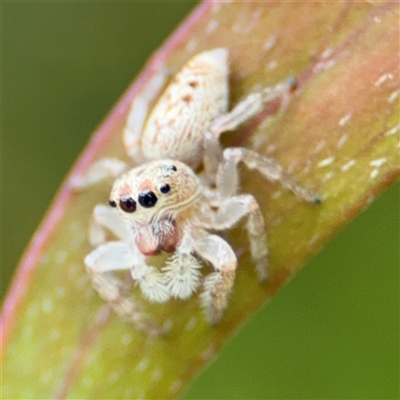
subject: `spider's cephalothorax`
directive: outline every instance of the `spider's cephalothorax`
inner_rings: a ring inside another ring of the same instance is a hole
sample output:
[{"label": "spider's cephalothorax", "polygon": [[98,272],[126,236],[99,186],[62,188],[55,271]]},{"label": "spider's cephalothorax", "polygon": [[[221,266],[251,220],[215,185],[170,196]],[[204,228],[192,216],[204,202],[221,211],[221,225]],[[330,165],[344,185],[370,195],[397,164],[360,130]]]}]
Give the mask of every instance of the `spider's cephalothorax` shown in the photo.
[{"label": "spider's cephalothorax", "polygon": [[[127,269],[146,298],[154,302],[164,302],[172,298],[188,299],[196,290],[201,290],[202,305],[209,321],[215,324],[221,317],[234,281],[237,259],[231,246],[218,235],[209,232],[230,229],[243,217],[247,217],[246,227],[250,244],[250,250],[260,282],[267,278],[267,246],[263,217],[255,198],[249,194],[238,194],[238,181],[237,164],[242,161],[248,168],[257,170],[269,180],[277,180],[299,197],[310,202],[319,202],[318,196],[299,185],[274,159],[262,157],[254,151],[244,148],[227,148],[223,152],[218,139],[223,132],[234,129],[261,111],[266,103],[279,97],[287,99],[294,86],[292,79],[248,96],[228,112],[228,50],[220,48],[198,54],[187,62],[161,95],[146,119],[148,105],[157,95],[165,80],[161,73],[155,76],[140,96],[133,102],[124,132],[123,140],[126,151],[137,167],[132,169],[118,159],[103,159],[94,164],[84,176],[74,178],[73,185],[77,188],[84,188],[107,177],[116,177],[110,196],[109,206],[99,205],[94,209],[89,238],[94,249],[84,260],[94,287],[118,314],[149,334],[159,334],[163,329],[150,323],[137,309],[135,301],[123,294],[121,281],[106,272]],[[162,252],[172,253],[161,271],[148,264],[151,257]],[[200,258],[213,266],[216,271],[202,278]],[[118,241],[106,241],[106,231],[111,231]],[[194,173],[202,163],[201,176]]]},{"label": "spider's cephalothorax", "polygon": [[161,251],[174,252],[182,237],[179,220],[190,218],[191,212],[190,210],[197,201],[200,195],[200,184],[198,178],[188,166],[176,160],[163,160],[142,165],[127,172],[115,181],[110,197],[110,204],[117,208],[120,215],[126,222],[140,252],[146,256],[159,254]]}]

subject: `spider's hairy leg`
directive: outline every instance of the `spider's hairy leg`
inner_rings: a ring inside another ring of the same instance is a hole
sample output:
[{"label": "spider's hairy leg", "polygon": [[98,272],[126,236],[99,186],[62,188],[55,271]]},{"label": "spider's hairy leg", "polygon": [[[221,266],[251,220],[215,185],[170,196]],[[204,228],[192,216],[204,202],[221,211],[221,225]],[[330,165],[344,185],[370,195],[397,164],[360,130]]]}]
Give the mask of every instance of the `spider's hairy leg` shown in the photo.
[{"label": "spider's hairy leg", "polygon": [[160,91],[165,85],[168,76],[166,70],[158,70],[146,85],[146,88],[133,101],[131,106],[123,133],[123,143],[126,152],[136,165],[142,164],[145,160],[140,150],[140,141],[141,135],[148,113],[150,104],[160,95]]},{"label": "spider's hairy leg", "polygon": [[163,269],[164,274],[168,290],[172,297],[183,299],[189,298],[196,290],[200,284],[201,272],[200,274],[201,263],[193,256],[194,248],[188,227],[184,235],[179,246],[177,248],[174,255],[167,261],[167,265]]},{"label": "spider's hairy leg", "polygon": [[262,111],[266,104],[273,101],[278,98],[282,98],[282,110],[286,107],[289,99],[289,95],[296,86],[296,79],[290,78],[272,87],[265,87],[262,91],[251,93],[237,104],[231,111],[221,115],[215,119],[204,136],[204,159],[205,175],[210,178],[215,175],[222,153],[219,141],[220,135],[225,132],[237,129],[240,125],[249,120]]},{"label": "spider's hairy leg", "polygon": [[158,270],[154,266],[149,266],[143,261],[135,263],[131,270],[131,276],[138,284],[144,297],[152,302],[162,303],[167,301],[171,298],[166,285],[166,280],[164,275]]},{"label": "spider's hairy leg", "polygon": [[232,147],[224,150],[223,157],[223,163],[219,170],[217,180],[222,181],[224,174],[223,170],[231,170],[237,167],[237,165],[241,160],[250,169],[255,169],[261,173],[266,178],[271,181],[279,181],[285,188],[290,190],[298,197],[310,203],[318,204],[322,201],[319,195],[303,186],[289,174],[285,172],[278,162],[272,158],[263,157],[255,151],[244,148]]},{"label": "spider's hairy leg", "polygon": [[114,179],[123,173],[128,168],[127,164],[120,160],[115,158],[103,158],[96,162],[82,175],[72,177],[71,181],[71,185],[74,190],[81,190],[96,184],[106,179],[112,178]]},{"label": "spider's hairy leg", "polygon": [[216,211],[204,209],[204,216],[202,216],[202,226],[207,229],[224,230],[228,229],[234,226],[238,221],[247,216],[246,228],[249,240],[251,255],[256,264],[256,270],[260,281],[264,281],[267,277],[267,269],[268,263],[267,252],[267,241],[264,223],[264,219],[258,204],[254,197],[249,194],[244,194],[227,198],[221,203]]},{"label": "spider's hairy leg", "polygon": [[204,309],[207,319],[212,325],[219,321],[228,302],[228,298],[233,285],[237,266],[237,259],[230,245],[220,237],[216,235],[210,235],[201,229],[197,229],[193,243],[196,253],[204,259],[212,264],[216,272],[210,274],[205,278],[203,286],[204,290],[201,296],[202,305]]},{"label": "spider's hairy leg", "polygon": [[123,319],[131,323],[138,329],[150,335],[159,335],[164,333],[164,329],[148,320],[138,308],[135,302],[132,298],[125,295],[125,290],[123,282],[112,275],[109,271],[118,270],[130,269],[135,260],[133,258],[133,253],[126,243],[120,242],[108,242],[100,246],[90,253],[85,259],[86,269],[91,280],[93,288],[97,291],[100,297]]}]

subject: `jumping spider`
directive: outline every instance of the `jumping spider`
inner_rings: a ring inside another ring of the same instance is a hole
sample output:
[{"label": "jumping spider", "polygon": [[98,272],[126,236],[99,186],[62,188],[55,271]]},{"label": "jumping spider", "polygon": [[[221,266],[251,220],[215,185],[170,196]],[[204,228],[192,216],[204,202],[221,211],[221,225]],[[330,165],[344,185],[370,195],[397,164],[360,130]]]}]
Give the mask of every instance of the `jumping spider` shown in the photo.
[{"label": "jumping spider", "polygon": [[[101,159],[83,176],[75,179],[74,186],[81,189],[108,177],[116,178],[110,196],[110,207],[99,205],[95,207],[90,230],[90,242],[95,248],[85,259],[85,264],[94,287],[102,298],[122,317],[149,334],[160,334],[163,328],[154,325],[139,312],[134,301],[124,295],[121,282],[108,272],[116,270],[129,270],[133,279],[139,286],[144,297],[153,302],[165,302],[172,298],[187,299],[201,287],[201,301],[208,321],[215,324],[221,317],[234,282],[237,259],[230,245],[218,235],[208,232],[228,230],[245,216],[251,252],[260,282],[267,278],[267,244],[262,213],[255,198],[249,194],[238,194],[238,178],[237,165],[241,160],[249,169],[256,169],[269,180],[279,180],[283,185],[304,200],[315,203],[319,201],[318,196],[302,187],[282,169],[276,161],[244,148],[220,148],[219,137],[223,132],[234,129],[261,111],[265,103],[288,94],[293,88],[293,79],[248,96],[228,113],[228,51],[220,48],[201,53],[189,60],[166,88],[146,120],[148,104],[158,93],[164,81],[161,73],[150,82],[148,92],[135,100],[128,118],[123,139],[127,153],[138,166],[129,170],[126,164],[116,159]],[[172,253],[162,270],[146,264],[150,257],[163,252]],[[200,271],[201,265],[196,256],[210,263],[216,271],[203,278]],[[108,229],[120,240],[106,242],[105,235]],[[201,165],[202,172],[195,174]]]}]

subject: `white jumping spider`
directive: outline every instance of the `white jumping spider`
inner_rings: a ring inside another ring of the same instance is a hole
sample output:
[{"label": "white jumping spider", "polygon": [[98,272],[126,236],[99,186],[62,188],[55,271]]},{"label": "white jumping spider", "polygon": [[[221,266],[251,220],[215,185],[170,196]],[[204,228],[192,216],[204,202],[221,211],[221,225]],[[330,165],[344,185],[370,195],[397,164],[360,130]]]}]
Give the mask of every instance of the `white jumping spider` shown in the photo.
[{"label": "white jumping spider", "polygon": [[[228,112],[228,50],[220,48],[198,54],[187,62],[162,94],[146,121],[147,105],[157,94],[163,82],[162,74],[156,76],[149,85],[149,93],[138,98],[133,103],[124,133],[124,147],[137,167],[129,170],[126,164],[116,159],[102,159],[89,169],[86,175],[75,180],[74,185],[81,189],[109,176],[116,178],[110,196],[110,207],[99,205],[95,207],[91,225],[90,242],[95,248],[84,260],[94,287],[102,298],[122,317],[149,334],[159,334],[163,330],[149,321],[138,311],[135,302],[123,294],[122,283],[108,272],[115,270],[128,270],[146,298],[154,302],[164,302],[171,298],[187,299],[198,289],[202,290],[200,297],[209,323],[216,323],[221,317],[233,285],[237,266],[237,259],[230,245],[218,235],[208,232],[228,230],[245,216],[251,252],[260,282],[267,278],[267,244],[262,213],[255,198],[249,194],[238,194],[238,178],[237,165],[241,160],[249,169],[256,169],[269,180],[278,180],[299,197],[310,202],[319,203],[319,197],[302,187],[282,169],[276,161],[244,148],[220,149],[219,136],[226,131],[233,130],[262,110],[265,103],[288,94],[293,88],[293,79],[248,96]],[[165,266],[161,270],[147,264],[150,259],[161,252],[172,253]],[[201,265],[197,257],[210,263],[216,271],[203,278],[200,271]],[[106,242],[105,231],[110,230],[119,240]],[[200,174],[195,174],[201,165],[203,169]]]}]

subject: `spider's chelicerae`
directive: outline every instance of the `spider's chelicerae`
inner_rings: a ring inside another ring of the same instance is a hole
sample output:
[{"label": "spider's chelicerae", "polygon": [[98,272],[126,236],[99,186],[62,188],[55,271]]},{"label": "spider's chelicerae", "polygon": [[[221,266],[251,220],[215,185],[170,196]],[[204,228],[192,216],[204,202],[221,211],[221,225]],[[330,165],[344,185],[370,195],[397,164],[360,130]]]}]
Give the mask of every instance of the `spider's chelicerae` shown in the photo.
[{"label": "spider's chelicerae", "polygon": [[[221,133],[235,128],[262,110],[265,103],[288,94],[293,88],[293,81],[289,80],[248,96],[228,112],[228,53],[226,49],[219,48],[198,54],[188,61],[167,87],[146,119],[147,105],[157,94],[165,80],[160,73],[150,82],[147,92],[134,101],[124,132],[123,142],[127,152],[137,167],[129,170],[126,164],[116,159],[101,159],[85,175],[75,179],[74,186],[82,189],[107,177],[116,177],[110,196],[109,206],[99,205],[95,207],[90,230],[90,242],[95,248],[84,260],[94,287],[102,298],[120,315],[140,329],[151,334],[162,333],[162,328],[148,321],[138,310],[135,302],[124,294],[122,282],[108,272],[116,270],[129,270],[145,298],[154,302],[164,302],[171,298],[187,299],[196,291],[201,290],[201,302],[209,323],[216,323],[221,317],[233,285],[237,266],[237,259],[231,246],[219,236],[208,232],[228,230],[245,217],[251,252],[260,282],[267,278],[267,244],[262,213],[256,200],[251,194],[238,194],[238,181],[237,164],[242,161],[248,168],[257,170],[269,180],[278,180],[302,199],[311,202],[319,202],[318,196],[299,185],[292,177],[285,173],[275,160],[263,157],[250,149],[235,147],[222,150],[219,143]],[[165,251],[171,255],[162,269],[151,266],[151,257]],[[210,263],[215,271],[202,277],[200,259]],[[112,232],[119,240],[106,242],[105,235],[107,230]]]}]

